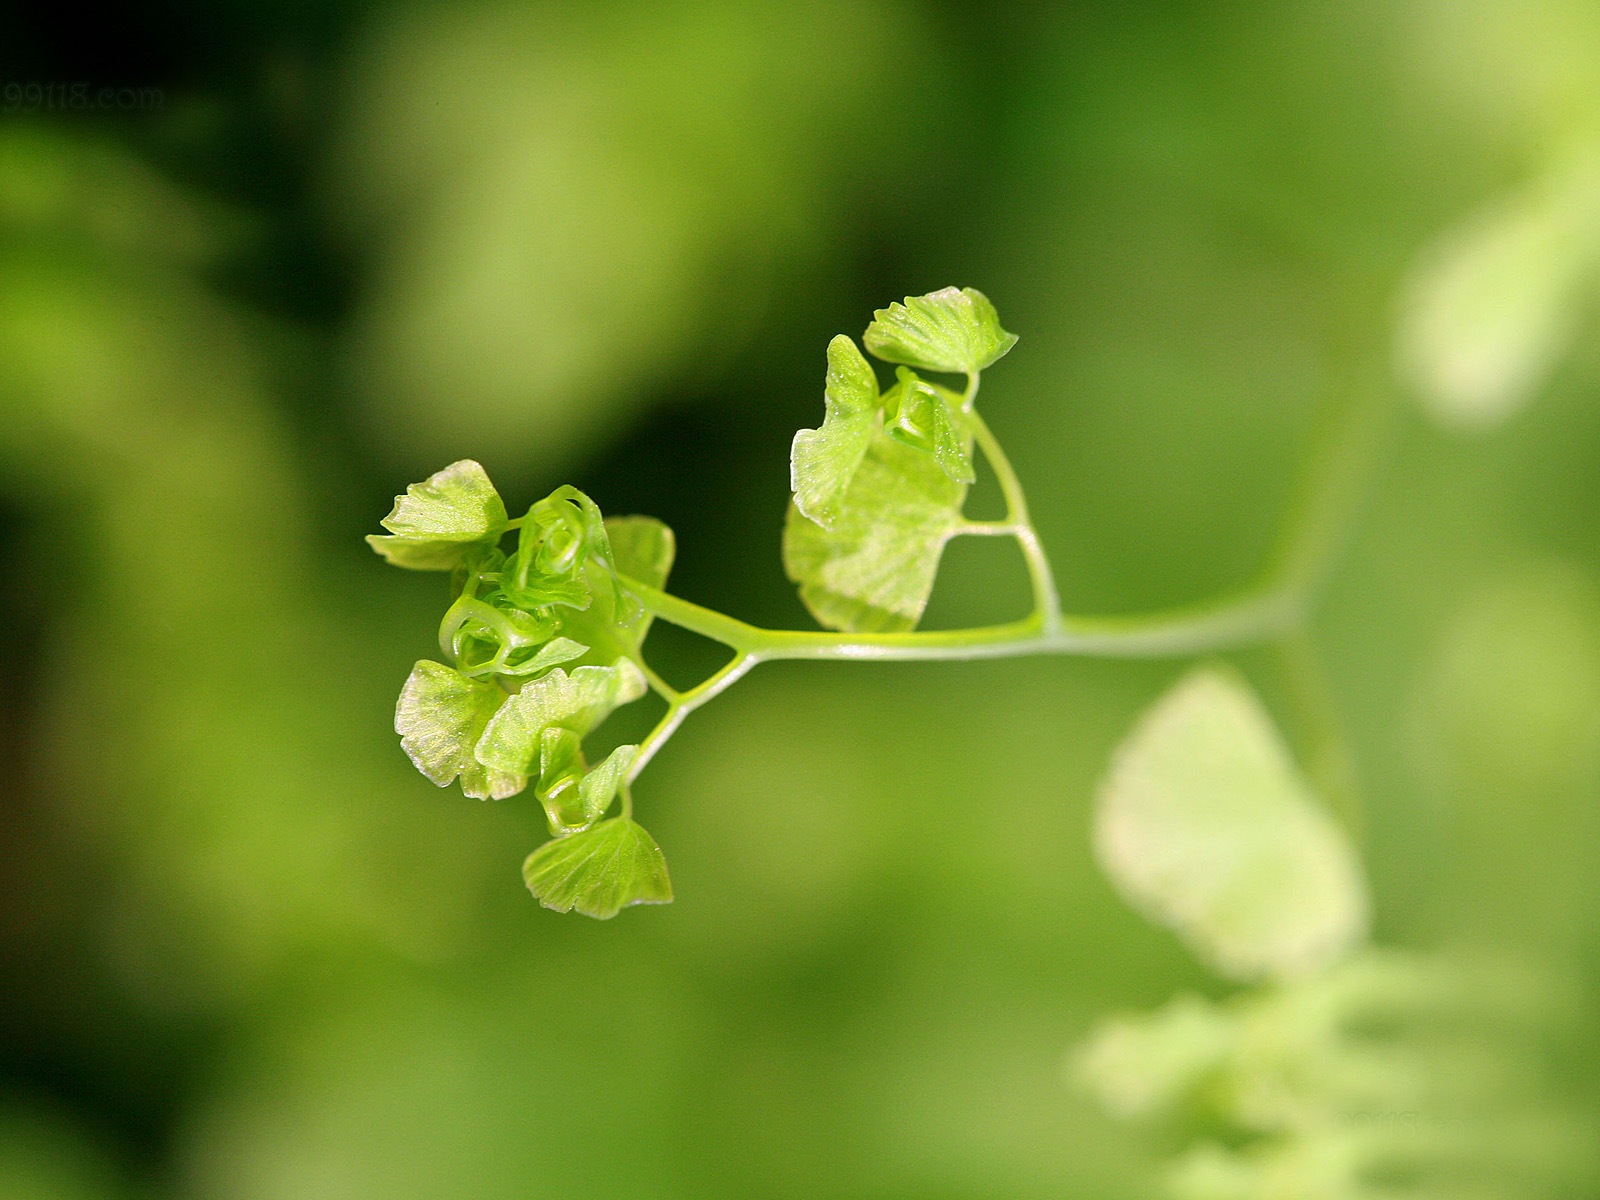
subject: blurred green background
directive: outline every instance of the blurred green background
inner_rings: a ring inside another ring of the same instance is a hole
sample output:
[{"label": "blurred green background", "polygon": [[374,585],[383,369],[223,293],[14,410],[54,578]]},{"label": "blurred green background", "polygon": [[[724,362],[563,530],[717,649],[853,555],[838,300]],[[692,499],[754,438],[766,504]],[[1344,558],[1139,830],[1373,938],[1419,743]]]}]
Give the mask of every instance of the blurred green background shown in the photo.
[{"label": "blurred green background", "polygon": [[[602,924],[540,910],[517,875],[543,824],[531,797],[486,804],[434,789],[406,763],[389,721],[410,663],[430,654],[442,583],[388,569],[362,542],[403,486],[461,456],[481,459],[515,509],[569,481],[613,512],[650,512],[678,530],[677,593],[764,624],[805,624],[778,557],[792,431],[820,419],[825,343],[892,299],[952,284],[983,288],[1022,343],[984,382],[987,417],[1017,461],[1072,611],[1129,611],[1193,600],[1246,579],[1264,554],[1322,417],[1361,387],[1392,390],[1402,415],[1314,631],[1360,787],[1381,942],[1510,952],[1579,998],[1600,991],[1600,317],[1592,312],[1594,189],[1540,190],[1600,135],[1600,12],[1584,2],[984,4],[833,0],[777,7],[707,0],[242,5],[150,1],[107,16],[9,8],[0,25],[0,1197],[81,1200],[1143,1197],[1170,1146],[1112,1122],[1063,1081],[1062,1056],[1101,1015],[1220,986],[1115,898],[1088,851],[1088,804],[1111,747],[1184,664],[1065,660],[905,666],[772,665],[690,721],[641,782],[640,815],[667,851],[679,900]],[[1537,252],[1508,252],[1463,329],[1407,316],[1432,259],[1510,206]],[[929,623],[1004,619],[1024,607],[1021,566],[980,538],[952,549]],[[1550,1085],[1585,1112],[1600,1062],[1593,1007],[1581,1000]],[[1470,410],[1510,413],[1492,432],[1439,428],[1406,329]],[[1278,661],[1239,656],[1309,757]],[[663,631],[657,653],[668,677],[693,671],[704,651]]]}]

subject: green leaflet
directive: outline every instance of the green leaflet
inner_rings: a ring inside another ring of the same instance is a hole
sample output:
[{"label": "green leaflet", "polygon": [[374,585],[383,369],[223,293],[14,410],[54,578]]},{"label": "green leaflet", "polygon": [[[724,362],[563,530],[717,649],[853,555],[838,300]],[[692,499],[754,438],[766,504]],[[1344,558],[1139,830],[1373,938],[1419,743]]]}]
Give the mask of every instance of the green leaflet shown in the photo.
[{"label": "green leaflet", "polygon": [[1340,960],[1365,937],[1369,904],[1358,859],[1342,830],[1316,801],[1259,701],[1238,676],[1211,666],[1192,671],[1145,715],[1119,749],[1098,794],[1094,836],[1099,863],[1128,901],[1155,921],[1173,928],[1192,950],[1226,976],[1243,980],[1305,976]]},{"label": "green leaflet", "polygon": [[532,894],[546,907],[559,912],[575,911],[594,918],[608,920],[628,905],[670,903],[673,893],[664,857],[652,836],[629,818],[620,817],[600,823],[587,830],[554,839],[535,851],[524,864],[524,878]]},{"label": "green leaflet", "polygon": [[897,369],[898,384],[885,398],[886,417],[893,418],[886,431],[897,441],[932,454],[942,470],[954,481],[970,485],[976,480],[973,464],[971,435],[960,412],[960,398],[950,391],[922,380],[907,367]]},{"label": "green leaflet", "polygon": [[394,536],[368,535],[367,542],[393,565],[416,570],[447,570],[456,566],[469,548],[478,543],[494,543],[509,522],[504,505],[479,462],[461,459],[429,477],[426,481],[410,485],[381,524]]},{"label": "green leaflet", "polygon": [[874,437],[846,492],[833,527],[825,529],[791,506],[784,531],[783,554],[786,573],[799,587],[802,600],[821,625],[838,630],[874,632],[905,631],[914,628],[926,606],[945,544],[960,522],[967,487],[949,477],[933,456],[881,434]]},{"label": "green leaflet", "polygon": [[838,335],[829,343],[824,424],[818,429],[802,429],[794,437],[791,453],[791,486],[796,507],[808,518],[827,529],[834,526],[847,491],[879,425],[879,387],[871,367],[849,336]]},{"label": "green leaflet", "polygon": [[923,296],[911,297],[876,312],[862,339],[870,352],[880,359],[932,371],[972,374],[983,370],[1007,353],[1017,343],[1017,337],[1001,328],[994,305],[976,289],[949,287]]},{"label": "green leaflet", "polygon": [[482,799],[502,799],[520,792],[526,785],[525,772],[497,770],[477,761],[473,750],[485,728],[507,696],[495,683],[471,680],[451,668],[425,659],[417,663],[403,688],[396,707],[395,728],[402,738],[402,746],[424,777],[443,788],[459,777],[465,795]]},{"label": "green leaflet", "polygon": [[647,687],[643,675],[633,661],[623,658],[608,666],[581,666],[569,673],[558,667],[531,681],[499,708],[487,725],[476,746],[477,760],[497,770],[525,776],[533,773],[540,756],[542,734],[552,725],[568,729],[581,736],[590,731],[617,707],[643,695]]}]

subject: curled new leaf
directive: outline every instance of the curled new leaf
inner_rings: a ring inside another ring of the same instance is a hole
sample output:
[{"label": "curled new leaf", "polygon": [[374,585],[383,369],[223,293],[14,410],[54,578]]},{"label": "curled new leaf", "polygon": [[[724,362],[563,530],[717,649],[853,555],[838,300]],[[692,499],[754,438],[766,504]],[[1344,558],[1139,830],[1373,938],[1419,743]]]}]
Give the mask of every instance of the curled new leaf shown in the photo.
[{"label": "curled new leaf", "polygon": [[583,831],[554,839],[533,853],[524,864],[524,877],[528,887],[541,904],[558,912],[576,911],[592,918],[609,919],[628,905],[670,903],[673,893],[664,857],[651,835],[629,818],[619,816]]},{"label": "curled new leaf", "polygon": [[442,664],[425,660],[417,663],[403,688],[396,708],[395,727],[402,739],[402,747],[422,774],[442,788],[459,777],[463,791],[470,797],[502,799],[520,792],[526,785],[526,772],[502,770],[487,766],[477,759],[473,750],[487,725],[507,697],[494,683],[473,680]]},{"label": "curled new leaf", "polygon": [[824,422],[819,429],[803,429],[795,435],[791,452],[791,485],[796,506],[802,514],[825,528],[833,527],[846,493],[880,423],[878,382],[869,364],[849,336],[838,335],[829,343]]},{"label": "curled new leaf", "polygon": [[867,349],[880,359],[926,370],[968,374],[980,372],[1013,348],[1018,338],[1001,327],[994,305],[976,289],[948,287],[923,296],[911,297],[876,312],[863,337]]},{"label": "curled new leaf", "polygon": [[422,482],[409,486],[405,495],[398,496],[392,512],[381,523],[393,536],[369,535],[366,540],[393,565],[418,570],[448,570],[458,565],[469,548],[479,544],[491,544],[504,530],[509,520],[503,503],[479,462],[461,459]]},{"label": "curled new leaf", "polygon": [[958,483],[971,485],[976,478],[973,466],[971,436],[961,415],[959,398],[947,389],[923,381],[913,372],[903,367],[897,370],[899,383],[885,398],[886,417],[892,418],[886,429],[890,436],[906,445],[931,453],[945,474]]},{"label": "curled new leaf", "polygon": [[1338,961],[1359,943],[1366,931],[1368,901],[1359,861],[1343,832],[1311,794],[1265,710],[1241,679],[1217,668],[1197,668],[1143,717],[1116,755],[1096,802],[1095,846],[1103,868],[1131,904],[1177,932],[1195,952],[1224,974],[1237,979],[1304,976]]},{"label": "curled new leaf", "polygon": [[549,726],[541,734],[539,762],[540,770],[536,793],[546,812],[552,833],[559,836],[589,827],[609,808],[638,749],[636,745],[620,746],[593,769],[587,769],[578,733],[559,726]]}]

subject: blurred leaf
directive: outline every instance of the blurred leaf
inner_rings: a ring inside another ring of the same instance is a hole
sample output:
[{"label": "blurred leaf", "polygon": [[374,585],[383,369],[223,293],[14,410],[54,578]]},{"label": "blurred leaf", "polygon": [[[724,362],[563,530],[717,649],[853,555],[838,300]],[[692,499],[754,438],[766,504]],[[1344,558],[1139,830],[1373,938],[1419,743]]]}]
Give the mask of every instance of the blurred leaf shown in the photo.
[{"label": "blurred leaf", "polygon": [[581,736],[596,727],[615,707],[640,697],[647,688],[643,676],[632,660],[620,659],[611,666],[580,666],[569,674],[559,667],[528,683],[493,715],[475,749],[478,760],[487,766],[511,774],[530,774],[540,755],[542,734],[552,725],[567,728]]},{"label": "blurred leaf", "polygon": [[520,792],[526,785],[526,775],[487,767],[476,759],[473,751],[487,724],[506,699],[506,694],[495,682],[470,680],[450,667],[427,660],[418,662],[403,687],[396,709],[395,726],[403,748],[423,775],[441,788],[460,778],[463,792],[470,797],[502,799]]},{"label": "blurred leaf", "polygon": [[968,374],[982,371],[1007,353],[1019,339],[1001,328],[996,310],[986,296],[972,288],[949,287],[923,296],[906,298],[904,303],[893,303],[886,309],[878,310],[862,338],[868,350],[880,359],[927,370]]},{"label": "blurred leaf", "polygon": [[802,429],[794,437],[791,453],[791,485],[797,510],[823,528],[832,528],[838,517],[838,510],[879,425],[879,387],[872,369],[851,338],[839,334],[828,344],[828,368],[825,386],[825,419],[820,429]]},{"label": "blurred leaf", "polygon": [[1528,403],[1572,345],[1600,277],[1600,155],[1590,150],[1576,162],[1562,162],[1519,194],[1500,200],[1439,237],[1421,256],[1405,295],[1399,335],[1402,363],[1425,406],[1442,425],[1462,429],[1486,428],[1504,421]]},{"label": "blurred leaf", "polygon": [[1213,666],[1193,670],[1146,714],[1118,750],[1098,796],[1094,840],[1101,865],[1127,900],[1155,921],[1173,928],[1202,959],[1227,976],[1242,979],[1300,976],[1320,970],[1346,955],[1366,935],[1367,897],[1360,864],[1343,831],[1319,805],[1298,773],[1270,717],[1240,678]]},{"label": "blurred leaf", "polygon": [[550,7],[492,1],[387,11],[374,22],[346,91],[351,100],[335,160],[345,227],[372,261],[351,329],[353,380],[387,446],[491,445],[519,463],[545,469],[612,434],[669,379],[703,378],[728,360],[803,270],[827,259],[863,203],[889,208],[890,181],[903,178],[935,144],[938,118],[961,104],[954,88],[919,97],[916,127],[876,120],[882,95],[877,68],[891,55],[909,55],[935,73],[944,58],[919,13],[887,0],[834,0],[759,10],[699,0],[623,0],[618,4]]},{"label": "blurred leaf", "polygon": [[791,505],[784,530],[783,557],[788,578],[799,585],[801,598],[820,624],[832,629],[858,631],[904,631],[916,627],[932,589],[944,546],[960,521],[966,487],[950,479],[931,455],[881,435],[875,437],[850,484],[832,528],[824,529]]},{"label": "blurred leaf", "polygon": [[544,906],[559,912],[575,911],[594,918],[608,920],[628,905],[669,903],[673,897],[665,861],[657,844],[643,828],[627,818],[614,818],[588,830],[552,840],[531,855],[523,868],[528,888]]},{"label": "blurred leaf", "polygon": [[420,570],[447,570],[456,566],[469,546],[496,540],[509,521],[503,502],[479,462],[461,459],[419,483],[410,485],[381,524],[395,536],[368,535],[367,541],[393,565]]},{"label": "blurred leaf", "polygon": [[1138,1117],[1171,1113],[1186,1096],[1223,1063],[1233,1046],[1235,1022],[1210,1004],[1194,996],[1179,996],[1154,1013],[1112,1018],[1101,1022],[1073,1058],[1074,1077],[1115,1117]]}]

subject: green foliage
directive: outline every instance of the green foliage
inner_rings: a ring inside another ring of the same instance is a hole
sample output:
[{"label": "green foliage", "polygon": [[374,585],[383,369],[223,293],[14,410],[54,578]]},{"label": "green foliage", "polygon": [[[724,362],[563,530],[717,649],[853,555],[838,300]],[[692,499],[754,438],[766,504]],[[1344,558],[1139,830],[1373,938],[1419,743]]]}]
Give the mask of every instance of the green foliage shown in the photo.
[{"label": "green foliage", "polygon": [[630,660],[620,659],[610,666],[581,666],[569,673],[558,667],[529,682],[501,706],[489,722],[475,751],[486,765],[508,772],[531,773],[541,754],[541,740],[546,729],[559,726],[582,736],[592,731],[615,707],[639,698],[646,690],[644,677]]},{"label": "green foliage", "polygon": [[520,792],[526,785],[525,773],[505,772],[478,760],[475,749],[487,725],[507,696],[495,683],[473,680],[445,665],[425,660],[417,663],[403,688],[396,708],[395,729],[401,736],[401,745],[421,773],[442,788],[460,779],[463,792],[470,797],[502,799]]},{"label": "green foliage", "polygon": [[799,585],[801,598],[816,619],[827,628],[861,632],[893,632],[914,629],[926,606],[945,545],[960,525],[966,486],[951,480],[931,453],[915,449],[885,435],[875,436],[850,484],[831,529],[807,519],[795,505],[790,507],[784,531],[784,565],[789,578]]},{"label": "green foliage", "polygon": [[[620,746],[591,768],[581,742],[616,708],[640,698],[647,689],[639,652],[652,617],[620,581],[620,575],[655,588],[664,584],[675,552],[671,531],[658,520],[640,517],[604,519],[590,497],[564,486],[533,505],[519,522],[509,522],[500,498],[477,462],[462,461],[409,488],[385,523],[394,536],[368,538],[376,550],[397,565],[423,569],[451,569],[454,597],[438,629],[441,650],[455,665],[419,661],[401,692],[394,721],[404,749],[422,774],[441,787],[458,781],[468,797],[503,799],[523,791],[531,778],[553,835],[571,838],[595,825],[610,807],[639,748]],[[506,555],[497,544],[512,529],[518,534],[515,549]],[[651,898],[664,899],[659,888],[645,890]]]},{"label": "green foliage", "polygon": [[558,912],[574,911],[598,919],[609,919],[629,905],[670,903],[672,896],[670,880],[660,848],[644,829],[627,817],[619,817],[548,843],[530,856],[523,869],[528,887],[541,904]]},{"label": "green foliage", "polygon": [[1266,712],[1240,678],[1214,667],[1200,667],[1183,679],[1143,717],[1119,750],[1098,795],[1094,840],[1100,863],[1127,900],[1157,922],[1169,926],[1210,965],[1232,978],[1297,977],[1321,970],[1350,952],[1365,936],[1368,906],[1364,880],[1349,840],[1310,792]]},{"label": "green foliage", "polygon": [[[794,438],[782,561],[808,609],[832,634],[757,629],[664,593],[675,550],[670,529],[648,517],[610,518],[577,488],[559,487],[513,523],[477,463],[458,463],[403,496],[375,548],[404,565],[452,566],[453,599],[439,630],[440,647],[454,665],[420,662],[403,692],[395,724],[417,768],[440,786],[459,779],[468,795],[502,798],[523,790],[530,779],[556,841],[529,860],[528,883],[547,906],[610,915],[633,894],[664,900],[666,892],[602,862],[659,862],[659,849],[631,824],[633,779],[689,712],[713,698],[763,658],[867,655],[891,648],[905,656],[1064,648],[1054,581],[1009,464],[973,407],[981,372],[1016,343],[981,292],[949,288],[879,310],[863,339],[877,357],[903,364],[886,393],[854,341],[841,335],[828,345],[823,424]],[[1121,751],[1100,796],[1096,841],[1104,864],[1128,899],[1177,932],[1208,961],[1234,978],[1299,977],[1349,953],[1365,933],[1366,896],[1353,851],[1301,781],[1264,711],[1238,679],[1211,669],[1196,672],[1148,715]],[[964,531],[1013,535],[1028,560],[1035,612],[1018,625],[921,636],[912,634],[928,603],[946,543]],[[727,665],[687,692],[670,687],[645,663],[644,641],[656,615],[726,643],[735,653]],[[612,712],[653,687],[669,709],[650,736],[591,767],[582,743]],[[977,445],[995,472],[1008,509],[1005,521],[973,525],[963,515]],[[968,374],[965,394],[923,380],[912,367]],[[621,791],[624,823],[598,824]],[[1237,637],[1232,613],[1215,618],[1221,637]],[[517,546],[508,554],[497,543],[514,528]],[[1203,623],[1177,640],[1210,637]]]},{"label": "green foliage", "polygon": [[984,370],[1008,352],[1016,344],[1017,336],[1002,329],[996,310],[987,297],[974,289],[949,287],[923,296],[908,298],[876,312],[862,339],[869,351],[882,360],[933,371],[971,374]]},{"label": "green foliage", "polygon": [[[1586,1157],[1584,1131],[1562,1106],[1558,1074],[1530,1031],[1565,1022],[1545,985],[1479,961],[1366,950],[1327,971],[1290,984],[1248,991],[1218,1003],[1182,995],[1153,1013],[1104,1019],[1073,1055],[1073,1079],[1112,1115],[1155,1123],[1188,1143],[1165,1171],[1165,1194],[1176,1200],[1255,1200],[1266,1197],[1386,1200],[1394,1195],[1534,1198],[1567,1194]],[[1390,1189],[1395,1178],[1411,1182],[1403,1193]]]},{"label": "green foliage", "polygon": [[797,511],[823,528],[833,527],[851,483],[881,423],[878,382],[870,366],[849,336],[839,334],[829,343],[825,398],[825,422],[819,429],[798,431],[791,450],[791,486]]},{"label": "green foliage", "polygon": [[[907,367],[898,368],[896,385],[882,394],[869,365],[850,339],[840,335],[829,345],[824,425],[796,436],[791,454],[791,483],[795,494],[784,530],[784,565],[811,614],[826,628],[856,632],[904,632],[915,628],[927,604],[946,542],[960,529],[967,486],[974,482],[972,429],[962,396],[923,380]],[[951,288],[882,309],[864,337],[867,345],[878,357],[935,370],[958,370],[974,375],[1003,354],[1017,339],[1001,330],[992,305],[979,292]]]},{"label": "green foliage", "polygon": [[367,541],[392,564],[414,570],[447,570],[456,567],[470,548],[496,541],[509,520],[503,503],[479,462],[461,459],[422,482],[409,486],[405,494],[397,497],[393,510],[381,523],[393,536],[369,535]]}]

